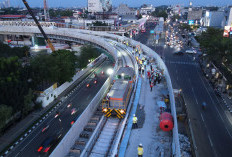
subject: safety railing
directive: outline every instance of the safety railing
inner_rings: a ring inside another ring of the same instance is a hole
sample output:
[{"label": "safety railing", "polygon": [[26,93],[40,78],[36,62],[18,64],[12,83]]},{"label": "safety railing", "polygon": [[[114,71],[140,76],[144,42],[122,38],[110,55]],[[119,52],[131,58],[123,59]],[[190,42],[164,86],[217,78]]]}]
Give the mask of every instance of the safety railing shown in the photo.
[{"label": "safety railing", "polygon": [[[83,29],[93,31],[100,31],[113,32],[117,32],[122,33],[127,32],[133,29],[135,29],[134,30],[138,28],[138,24],[131,24],[124,26],[89,26],[73,24],[65,23],[50,22],[46,22],[40,21],[40,25],[43,27],[60,28],[80,29]],[[32,21],[0,21],[0,26],[29,26],[29,27],[33,26],[37,27],[36,23]]]}]

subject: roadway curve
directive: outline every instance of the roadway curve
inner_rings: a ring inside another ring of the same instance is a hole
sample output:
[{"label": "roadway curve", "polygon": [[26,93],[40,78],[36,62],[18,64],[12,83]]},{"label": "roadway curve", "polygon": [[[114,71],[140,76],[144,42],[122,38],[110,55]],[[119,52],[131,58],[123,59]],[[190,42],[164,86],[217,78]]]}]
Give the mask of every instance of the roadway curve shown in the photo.
[{"label": "roadway curve", "polygon": [[[60,117],[56,118],[54,118],[55,114],[55,112],[52,114],[33,131],[24,141],[11,152],[7,155],[12,157],[21,156],[23,157],[28,156],[42,156],[47,154],[41,154],[37,152],[37,150],[43,141],[50,136],[55,134],[61,130],[62,130],[64,136],[70,128],[71,126],[70,122],[81,114],[85,109],[95,95],[102,86],[108,77],[105,72],[103,76],[100,71],[105,71],[109,68],[112,68],[112,62],[108,60],[109,61],[106,61],[98,68],[96,70],[98,80],[97,84],[93,84],[93,78],[94,78],[93,74],[76,87],[73,89],[75,89],[71,96],[65,100],[59,108],[58,106],[58,111],[60,111]],[[49,124],[49,129],[43,133],[41,132],[43,128],[46,124]],[[73,115],[71,115],[71,109],[75,107],[78,111]],[[67,109],[67,104],[70,104],[68,103],[72,103],[72,107],[68,108]],[[90,87],[89,88],[85,87],[88,82],[90,83]]]}]

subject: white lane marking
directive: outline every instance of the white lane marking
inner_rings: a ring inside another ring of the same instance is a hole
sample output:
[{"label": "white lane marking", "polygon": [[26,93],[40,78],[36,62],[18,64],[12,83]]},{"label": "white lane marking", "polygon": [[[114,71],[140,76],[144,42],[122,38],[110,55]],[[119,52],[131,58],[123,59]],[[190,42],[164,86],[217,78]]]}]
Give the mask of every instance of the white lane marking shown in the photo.
[{"label": "white lane marking", "polygon": [[209,135],[208,136],[210,143],[210,144],[213,148],[213,144],[211,139]]},{"label": "white lane marking", "polygon": [[216,109],[222,121],[224,122],[224,121],[218,109],[214,106]]},{"label": "white lane marking", "polygon": [[[200,75],[198,69],[197,72],[204,86],[204,87],[206,90],[208,94],[209,95],[212,102],[212,103],[216,104],[215,103],[212,98],[207,88],[206,87],[206,86],[203,80]],[[219,111],[215,105],[214,104],[214,109],[215,107],[221,119],[224,124],[224,126],[229,134],[229,135],[232,139],[231,133],[230,135],[230,132],[229,132],[224,120],[223,119]],[[219,105],[222,109],[223,111],[223,108]],[[206,82],[209,84],[207,81]]]},{"label": "white lane marking", "polygon": [[[198,101],[196,95],[195,95],[193,87],[192,86],[192,91],[197,104],[198,104]],[[190,84],[191,84],[191,83],[190,82]]]},{"label": "white lane marking", "polygon": [[201,115],[202,121],[205,122],[202,114]]},{"label": "white lane marking", "polygon": [[[21,150],[24,150],[36,137],[42,132],[40,131],[26,144],[22,149],[21,148],[18,154],[16,154],[16,157],[23,151]],[[54,118],[53,118],[47,123],[50,124],[53,119],[54,121]],[[40,123],[41,126],[43,123]],[[26,139],[26,138],[25,137],[25,139]]]},{"label": "white lane marking", "polygon": [[178,75],[177,77],[177,82],[178,80]]},{"label": "white lane marking", "polygon": [[231,138],[232,138],[232,136],[229,131],[227,127],[226,128],[226,129]]}]

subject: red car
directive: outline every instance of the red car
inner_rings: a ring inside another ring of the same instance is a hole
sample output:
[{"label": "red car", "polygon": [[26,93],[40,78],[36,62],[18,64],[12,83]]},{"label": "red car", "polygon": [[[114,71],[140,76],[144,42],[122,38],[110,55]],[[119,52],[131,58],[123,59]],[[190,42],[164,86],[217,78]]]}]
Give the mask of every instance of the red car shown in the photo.
[{"label": "red car", "polygon": [[71,111],[71,115],[75,114],[77,111],[76,107],[75,109],[74,107]]},{"label": "red car", "polygon": [[48,124],[46,125],[45,126],[42,130],[42,133],[46,131],[47,129],[48,131],[49,125]]}]

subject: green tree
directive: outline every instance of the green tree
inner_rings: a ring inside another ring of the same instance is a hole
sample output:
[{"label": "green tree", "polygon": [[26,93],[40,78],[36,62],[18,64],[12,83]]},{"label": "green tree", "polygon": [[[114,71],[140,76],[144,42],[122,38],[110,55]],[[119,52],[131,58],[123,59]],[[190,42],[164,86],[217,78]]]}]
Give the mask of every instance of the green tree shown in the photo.
[{"label": "green tree", "polygon": [[50,16],[53,17],[67,16],[71,17],[69,16],[73,16],[73,11],[69,9],[68,10],[64,10],[58,9],[59,10],[51,9],[49,11]]},{"label": "green tree", "polygon": [[50,67],[51,77],[54,82],[58,82],[58,83],[62,84],[67,81],[72,81],[72,77],[74,76],[76,69],[76,63],[77,59],[73,52],[71,52],[67,50],[59,50],[52,53],[53,60],[52,58],[53,62],[54,65]]},{"label": "green tree", "polygon": [[172,21],[175,21],[180,19],[180,16],[177,14],[176,14],[172,16]]},{"label": "green tree", "polygon": [[108,24],[104,22],[98,21],[94,21],[96,22],[92,22],[93,26],[108,26]]},{"label": "green tree", "polygon": [[228,65],[231,64],[232,46],[232,39],[230,38],[224,38],[223,35],[223,30],[210,27],[209,27],[206,32],[204,32],[199,36],[196,38],[200,44],[201,48],[204,52],[208,54],[207,57],[211,60],[218,63],[219,64],[223,63]]},{"label": "green tree", "polygon": [[158,7],[154,10],[156,11],[154,11],[150,14],[155,17],[163,17],[164,19],[165,20],[166,20],[168,16],[167,11],[167,7],[165,6],[160,6],[162,7]]},{"label": "green tree", "polygon": [[12,116],[12,107],[11,107],[4,105],[0,105],[0,129],[2,129],[5,125],[6,121]]},{"label": "green tree", "polygon": [[47,85],[45,84],[50,84],[56,82],[60,84],[62,84],[67,81],[71,81],[74,74],[75,74],[76,64],[76,57],[73,52],[71,52],[67,50],[59,50],[57,51],[56,51],[51,54],[42,53],[40,54],[31,61],[31,63],[33,74],[33,78],[35,82],[42,85],[42,89]]},{"label": "green tree", "polygon": [[29,89],[28,94],[24,96],[24,103],[23,110],[23,114],[26,115],[33,109],[33,104],[32,106],[34,97],[33,90],[31,89]]},{"label": "green tree", "polygon": [[139,19],[143,18],[142,17],[142,15],[140,14],[136,17]]},{"label": "green tree", "polygon": [[20,58],[28,56],[30,56],[29,49],[30,48],[26,46],[19,48],[18,47],[12,48],[9,46],[0,42],[0,57],[7,57],[18,56]]},{"label": "green tree", "polygon": [[97,49],[90,45],[86,45],[82,47],[80,53],[81,54],[78,58],[78,67],[82,69],[83,68],[85,68],[88,64],[90,59],[92,59],[97,58],[100,54],[97,50]]}]

